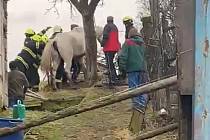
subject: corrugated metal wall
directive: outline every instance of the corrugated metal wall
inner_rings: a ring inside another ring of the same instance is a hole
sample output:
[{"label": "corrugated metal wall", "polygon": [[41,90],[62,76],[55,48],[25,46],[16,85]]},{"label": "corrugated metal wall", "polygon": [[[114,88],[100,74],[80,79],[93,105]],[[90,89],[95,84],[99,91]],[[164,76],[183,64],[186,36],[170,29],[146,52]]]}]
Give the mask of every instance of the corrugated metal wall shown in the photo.
[{"label": "corrugated metal wall", "polygon": [[7,5],[5,4],[8,2],[1,0],[0,3],[0,105],[1,107],[8,104],[7,101],[7,54],[6,56],[7,49],[6,45],[7,43],[6,38],[7,24],[6,13],[7,15],[6,9]]},{"label": "corrugated metal wall", "polygon": [[195,86],[194,107],[194,135],[193,139],[196,140],[209,140],[210,138],[210,71],[210,56],[209,51],[210,29],[210,4],[209,0],[196,0],[196,37],[195,58]]}]

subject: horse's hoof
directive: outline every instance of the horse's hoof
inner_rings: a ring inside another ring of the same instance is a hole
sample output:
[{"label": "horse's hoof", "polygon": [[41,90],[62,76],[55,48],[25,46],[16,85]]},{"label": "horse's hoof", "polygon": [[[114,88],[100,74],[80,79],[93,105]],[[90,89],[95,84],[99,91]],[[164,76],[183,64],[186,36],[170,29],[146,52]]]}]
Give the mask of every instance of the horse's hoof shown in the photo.
[{"label": "horse's hoof", "polygon": [[53,92],[57,92],[59,90],[56,88],[52,88]]}]

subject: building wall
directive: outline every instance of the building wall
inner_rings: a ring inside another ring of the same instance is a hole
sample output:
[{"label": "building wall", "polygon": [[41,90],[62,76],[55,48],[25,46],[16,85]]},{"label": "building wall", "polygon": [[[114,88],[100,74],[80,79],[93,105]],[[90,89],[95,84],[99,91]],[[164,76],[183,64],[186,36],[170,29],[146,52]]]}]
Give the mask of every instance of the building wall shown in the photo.
[{"label": "building wall", "polygon": [[7,50],[7,42],[6,38],[7,26],[7,13],[6,9],[7,5],[7,1],[3,0],[1,0],[0,3],[0,106],[6,105],[8,104],[7,97],[7,54],[6,56]]},{"label": "building wall", "polygon": [[176,12],[175,17],[177,34],[177,38],[178,64],[178,84],[182,95],[191,95],[194,91],[194,58],[195,38],[195,28],[194,30],[195,24],[195,1],[193,0],[176,0]]}]

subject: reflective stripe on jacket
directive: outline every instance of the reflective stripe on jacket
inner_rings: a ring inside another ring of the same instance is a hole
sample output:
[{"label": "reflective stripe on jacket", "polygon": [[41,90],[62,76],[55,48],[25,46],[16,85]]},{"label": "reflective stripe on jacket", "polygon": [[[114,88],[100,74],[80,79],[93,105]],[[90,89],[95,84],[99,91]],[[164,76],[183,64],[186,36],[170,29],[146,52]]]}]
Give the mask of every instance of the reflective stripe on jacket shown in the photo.
[{"label": "reflective stripe on jacket", "polygon": [[21,62],[25,67],[27,70],[29,67],[29,66],[25,60],[20,56],[17,56],[16,59],[17,60]]}]

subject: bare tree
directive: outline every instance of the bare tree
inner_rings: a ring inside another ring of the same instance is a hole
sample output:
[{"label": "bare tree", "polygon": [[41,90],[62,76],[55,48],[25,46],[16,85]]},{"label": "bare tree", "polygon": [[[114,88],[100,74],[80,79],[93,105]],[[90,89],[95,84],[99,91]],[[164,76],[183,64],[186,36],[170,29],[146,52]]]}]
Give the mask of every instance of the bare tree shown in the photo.
[{"label": "bare tree", "polygon": [[[103,0],[67,0],[67,1],[70,5],[70,13],[71,15],[73,10],[74,6],[79,12],[82,16],[83,22],[84,31],[85,35],[85,39],[87,54],[86,52],[87,61],[86,59],[87,73],[87,77],[90,82],[90,86],[91,85],[97,80],[97,49],[96,36],[94,24],[94,15],[96,8],[100,1],[101,1],[101,5],[103,5]],[[63,2],[63,0],[52,0],[51,2],[53,3],[52,7],[55,9],[55,13],[57,11],[55,6],[56,4],[56,2]]]},{"label": "bare tree", "polygon": [[150,4],[149,0],[136,0],[137,10],[137,14],[136,18],[137,20],[135,24],[139,27],[141,26],[141,23],[140,22],[142,18],[146,16],[150,16]]},{"label": "bare tree", "polygon": [[97,6],[100,1],[101,0],[68,0],[68,2],[73,4],[80,13],[82,15],[84,31],[85,35],[85,39],[87,52],[86,56],[87,58],[86,65],[87,63],[87,75],[91,85],[97,80],[97,49],[96,36],[94,24],[94,14]]}]

